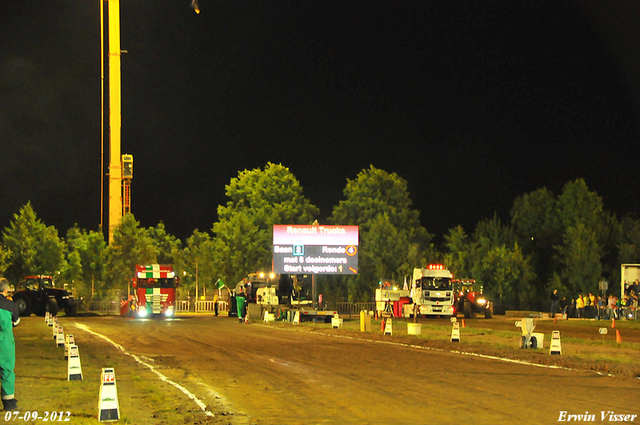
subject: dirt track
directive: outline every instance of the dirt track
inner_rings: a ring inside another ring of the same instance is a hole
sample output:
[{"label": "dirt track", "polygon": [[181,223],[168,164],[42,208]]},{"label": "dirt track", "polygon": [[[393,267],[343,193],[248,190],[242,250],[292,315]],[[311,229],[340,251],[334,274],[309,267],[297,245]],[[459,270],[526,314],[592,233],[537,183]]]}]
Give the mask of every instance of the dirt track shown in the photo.
[{"label": "dirt track", "polygon": [[229,317],[183,317],[173,321],[142,321],[122,319],[118,317],[80,318],[76,321],[122,345],[128,352],[152,358],[164,374],[182,384],[208,404],[208,408],[216,413],[215,423],[250,424],[392,424],[453,423],[507,424],[518,423],[542,424],[557,423],[561,410],[573,414],[596,413],[596,422],[600,422],[600,411],[640,415],[638,400],[639,380],[626,377],[605,377],[590,371],[576,371],[521,364],[395,344],[404,339],[387,337],[375,342],[356,339],[357,333],[335,332],[326,325],[298,328],[291,325],[275,327],[258,324],[241,325]]}]

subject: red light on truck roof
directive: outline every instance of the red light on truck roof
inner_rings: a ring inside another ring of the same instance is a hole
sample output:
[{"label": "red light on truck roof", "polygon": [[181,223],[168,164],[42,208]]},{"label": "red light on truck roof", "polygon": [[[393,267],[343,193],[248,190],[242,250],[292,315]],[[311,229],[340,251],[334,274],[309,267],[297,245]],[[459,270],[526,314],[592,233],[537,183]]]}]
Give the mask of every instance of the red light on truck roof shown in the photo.
[{"label": "red light on truck roof", "polygon": [[428,269],[433,270],[444,270],[445,268],[443,264],[429,264],[428,267]]}]

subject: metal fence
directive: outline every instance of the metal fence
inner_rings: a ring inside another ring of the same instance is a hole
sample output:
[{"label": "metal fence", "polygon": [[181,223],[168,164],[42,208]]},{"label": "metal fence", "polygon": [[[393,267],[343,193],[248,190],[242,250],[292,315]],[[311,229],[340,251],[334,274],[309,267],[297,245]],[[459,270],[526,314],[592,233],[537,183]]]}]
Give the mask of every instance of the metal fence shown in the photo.
[{"label": "metal fence", "polygon": [[[361,310],[375,310],[375,302],[363,302],[357,303],[339,302],[337,303],[327,303],[325,309],[328,310],[335,310],[342,315],[359,315]],[[200,313],[210,313],[214,312],[214,301],[201,301],[193,302],[186,300],[180,300],[175,302],[176,312],[181,313],[195,312]],[[120,314],[120,301],[96,301],[92,302],[87,305],[87,311],[92,312],[101,313]],[[229,311],[229,301],[218,301],[218,309],[221,314]]]},{"label": "metal fence", "polygon": [[[180,313],[195,312],[201,313],[214,312],[214,301],[201,301],[193,302],[185,300],[176,302],[176,311]],[[228,311],[228,301],[218,301],[218,310],[220,313]]]},{"label": "metal fence", "polygon": [[120,314],[120,301],[111,300],[113,301],[93,301],[87,305],[87,311],[91,312],[102,313],[107,313]]},{"label": "metal fence", "polygon": [[340,302],[336,303],[328,303],[327,308],[329,310],[337,310],[338,314],[345,315],[359,315],[360,311],[364,310],[368,311],[375,310],[376,302],[360,302],[356,303],[344,302]]},{"label": "metal fence", "polygon": [[190,302],[185,300],[181,301],[176,301],[176,312],[180,313],[183,312],[189,312]]}]

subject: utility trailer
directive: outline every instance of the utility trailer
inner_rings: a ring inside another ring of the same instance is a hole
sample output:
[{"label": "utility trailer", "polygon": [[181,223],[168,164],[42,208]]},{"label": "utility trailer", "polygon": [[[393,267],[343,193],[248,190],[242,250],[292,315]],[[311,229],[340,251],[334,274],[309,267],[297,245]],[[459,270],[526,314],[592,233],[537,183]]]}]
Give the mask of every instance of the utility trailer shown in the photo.
[{"label": "utility trailer", "polygon": [[247,297],[249,315],[253,317],[259,316],[263,317],[265,311],[273,314],[278,318],[293,318],[297,311],[301,321],[321,321],[330,323],[333,316],[339,312],[320,308],[313,308],[311,275],[282,275],[262,273],[253,273],[236,285],[236,294],[242,288]]}]

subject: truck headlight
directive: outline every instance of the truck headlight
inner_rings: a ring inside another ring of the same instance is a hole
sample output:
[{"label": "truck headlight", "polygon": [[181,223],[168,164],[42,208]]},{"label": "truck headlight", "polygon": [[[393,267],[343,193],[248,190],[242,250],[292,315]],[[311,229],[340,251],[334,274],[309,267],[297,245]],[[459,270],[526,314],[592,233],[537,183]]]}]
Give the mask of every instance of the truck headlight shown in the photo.
[{"label": "truck headlight", "polygon": [[168,307],[164,314],[165,314],[166,317],[172,317],[174,314],[174,310],[173,306],[169,306],[171,307]]},{"label": "truck headlight", "polygon": [[487,303],[486,299],[482,298],[478,299],[477,303],[480,305],[485,305]]},{"label": "truck headlight", "polygon": [[147,312],[146,308],[140,308],[142,309],[138,310],[138,316],[141,317],[146,317],[147,313]]}]

